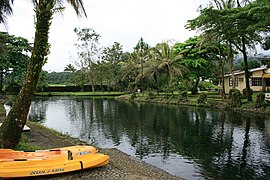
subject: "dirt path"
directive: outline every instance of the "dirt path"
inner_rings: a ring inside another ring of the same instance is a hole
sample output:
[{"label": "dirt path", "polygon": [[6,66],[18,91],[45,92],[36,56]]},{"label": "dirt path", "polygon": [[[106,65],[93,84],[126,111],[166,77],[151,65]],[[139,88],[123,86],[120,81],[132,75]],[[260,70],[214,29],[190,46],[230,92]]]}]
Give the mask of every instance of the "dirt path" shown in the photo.
[{"label": "dirt path", "polygon": [[[116,180],[121,179],[134,180],[163,179],[181,179],[181,178],[173,176],[166,172],[158,168],[152,166],[139,160],[124,153],[116,149],[100,149],[100,152],[106,154],[110,156],[110,162],[107,166],[99,168],[79,171],[57,175],[40,177],[38,178],[30,178],[33,179],[95,179],[105,179]],[[87,144],[83,142],[48,129],[40,125],[33,123],[26,124],[31,128],[31,134],[27,134],[30,138],[29,143],[30,145],[40,147],[45,149],[49,148],[53,148],[74,145],[83,144]]]}]

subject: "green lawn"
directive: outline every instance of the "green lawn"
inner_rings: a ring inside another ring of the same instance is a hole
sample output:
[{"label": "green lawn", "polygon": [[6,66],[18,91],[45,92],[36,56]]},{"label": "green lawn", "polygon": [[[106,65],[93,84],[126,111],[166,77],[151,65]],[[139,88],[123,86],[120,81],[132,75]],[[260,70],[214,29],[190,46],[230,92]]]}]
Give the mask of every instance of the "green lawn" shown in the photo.
[{"label": "green lawn", "polygon": [[49,92],[51,93],[47,92],[38,92],[40,93],[36,93],[36,95],[45,96],[118,96],[124,94],[121,92]]}]

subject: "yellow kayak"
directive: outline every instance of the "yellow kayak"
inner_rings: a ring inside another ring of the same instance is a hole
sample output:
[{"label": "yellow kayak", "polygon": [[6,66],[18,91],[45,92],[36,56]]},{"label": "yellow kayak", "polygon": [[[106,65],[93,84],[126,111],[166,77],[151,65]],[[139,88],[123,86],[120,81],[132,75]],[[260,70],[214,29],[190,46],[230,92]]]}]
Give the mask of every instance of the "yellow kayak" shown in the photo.
[{"label": "yellow kayak", "polygon": [[97,149],[95,147],[91,146],[68,146],[70,147],[65,147],[53,149],[43,150],[38,150],[30,152],[24,151],[15,151],[11,149],[0,149],[0,162],[8,161],[12,161],[16,160],[17,161],[22,160],[20,161],[27,160],[44,160],[50,158],[57,158],[63,156],[67,156],[69,150],[70,151],[75,154],[82,153],[86,153],[93,154],[97,153]]},{"label": "yellow kayak", "polygon": [[[96,153],[97,151],[94,147],[90,146],[70,146],[72,147],[67,147],[49,150],[44,150],[32,152],[26,152],[9,150],[5,149],[0,151],[0,177],[5,178],[13,178],[22,177],[37,176],[55,174],[62,173],[79,170],[104,166],[109,163],[109,156],[102,154]],[[8,154],[14,154],[16,158],[8,157]]]}]

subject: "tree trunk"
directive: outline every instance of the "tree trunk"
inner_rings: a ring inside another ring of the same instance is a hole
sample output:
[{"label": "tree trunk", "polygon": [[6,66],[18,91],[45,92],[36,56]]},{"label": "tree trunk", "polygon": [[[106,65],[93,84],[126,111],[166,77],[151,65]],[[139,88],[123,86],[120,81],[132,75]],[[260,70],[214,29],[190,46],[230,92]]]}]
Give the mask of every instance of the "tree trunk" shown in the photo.
[{"label": "tree trunk", "polygon": [[229,42],[229,49],[228,54],[227,58],[228,56],[229,67],[229,71],[232,77],[232,85],[234,89],[235,87],[235,82],[234,67],[233,57],[232,48],[232,44],[233,43]]},{"label": "tree trunk", "polygon": [[5,119],[2,126],[0,128],[0,142],[1,147],[8,148],[14,148],[18,143],[21,137],[22,132],[23,128],[26,123],[28,113],[31,103],[32,97],[34,94],[39,77],[43,66],[46,61],[46,56],[48,55],[49,49],[48,39],[49,29],[51,23],[52,13],[52,9],[54,4],[54,0],[40,0],[35,10],[36,12],[36,30],[35,35],[34,46],[32,50],[32,55],[29,62],[25,79],[22,87],[17,97],[15,102],[10,111],[8,115]]},{"label": "tree trunk", "polygon": [[3,85],[3,71],[4,70],[0,69],[0,93],[2,93]]},{"label": "tree trunk", "polygon": [[198,87],[200,79],[201,78],[197,77],[194,85],[191,90],[192,94],[193,95],[199,94],[198,93]]},{"label": "tree trunk", "polygon": [[245,78],[246,80],[246,87],[247,99],[248,101],[252,101],[251,91],[249,81],[250,73],[249,75],[248,61],[246,49],[245,43],[245,39],[246,38],[242,37],[242,51],[244,63]]},{"label": "tree trunk", "polygon": [[220,48],[218,48],[219,58],[219,63],[221,70],[221,82],[222,86],[221,95],[222,99],[225,99],[226,95],[225,97],[225,83],[224,78],[225,80],[224,75],[224,73],[223,60],[222,60]]}]

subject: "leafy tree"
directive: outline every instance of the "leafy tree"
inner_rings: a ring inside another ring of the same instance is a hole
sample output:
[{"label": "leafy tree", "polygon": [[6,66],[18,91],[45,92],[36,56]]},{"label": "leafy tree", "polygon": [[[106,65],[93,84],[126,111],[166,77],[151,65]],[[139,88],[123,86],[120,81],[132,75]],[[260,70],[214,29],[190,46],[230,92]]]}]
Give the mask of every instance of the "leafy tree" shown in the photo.
[{"label": "leafy tree", "polygon": [[[226,98],[225,97],[225,92],[224,73],[224,62],[229,55],[226,58],[226,53],[227,49],[226,48],[226,44],[222,43],[222,42],[218,33],[214,32],[206,32],[208,33],[204,33],[201,35],[201,39],[198,46],[206,48],[211,48],[216,50],[218,54],[217,54],[219,62],[217,63],[219,64],[218,68],[213,67],[213,75],[215,75],[215,77],[221,77],[221,86],[222,84],[221,95],[222,99]],[[232,46],[228,47],[231,48],[231,47]],[[230,54],[230,53],[231,52],[227,53]],[[215,68],[216,70],[216,71],[214,70]],[[230,49],[229,51],[231,51]],[[230,57],[232,57],[231,55]],[[231,64],[233,64],[232,62]]]},{"label": "leafy tree", "polygon": [[255,25],[260,21],[259,16],[252,15],[247,1],[236,1],[237,7],[228,9],[217,10],[212,7],[207,8],[200,10],[200,16],[188,22],[188,27],[192,29],[203,28],[204,31],[215,31],[219,32],[223,40],[225,40],[236,47],[242,54],[243,56],[245,68],[243,69],[245,70],[246,88],[248,93],[247,97],[248,101],[252,101],[251,93],[250,92],[249,77],[250,75],[248,67],[248,63],[247,48],[254,48],[257,42],[261,42],[262,38],[258,32],[258,26]]},{"label": "leafy tree", "polygon": [[76,86],[80,86],[82,92],[83,90],[84,92],[84,86],[88,83],[90,78],[89,77],[88,69],[87,69],[84,67],[81,68],[73,73],[72,78],[72,82],[75,83]]},{"label": "leafy tree", "polygon": [[121,62],[123,58],[123,52],[122,45],[119,44],[121,43],[115,42],[114,43],[111,47],[108,47],[104,48],[102,55],[102,60],[104,61],[106,61],[102,64],[110,67],[111,68],[107,69],[109,71],[106,71],[108,76],[108,85],[111,86],[114,84],[119,83],[117,82],[120,78],[120,67],[119,62]]},{"label": "leafy tree", "polygon": [[0,38],[2,42],[3,47],[3,51],[0,55],[0,71],[1,75],[0,88],[0,93],[2,90],[2,83],[3,75],[5,75],[5,78],[9,77],[13,81],[9,83],[17,83],[17,84],[21,83],[21,82],[24,77],[26,70],[27,65],[29,58],[28,54],[31,50],[31,46],[29,42],[25,39],[21,37],[16,37],[5,32],[0,32]]},{"label": "leafy tree", "polygon": [[79,28],[75,28],[74,31],[77,35],[78,44],[75,44],[78,50],[79,50],[78,55],[80,59],[80,63],[82,70],[80,71],[81,73],[85,72],[89,74],[89,78],[92,86],[92,90],[93,92],[95,91],[94,84],[95,86],[94,79],[94,71],[93,66],[95,61],[97,61],[99,54],[99,50],[100,50],[98,46],[99,42],[99,40],[101,36],[94,31],[93,29],[89,28],[85,28],[81,29]]},{"label": "leafy tree", "polygon": [[[26,77],[20,92],[17,98],[8,115],[5,119],[0,129],[0,140],[2,147],[9,148],[14,148],[18,143],[20,139],[23,128],[26,123],[28,113],[31,103],[32,97],[34,93],[42,70],[42,66],[46,63],[47,56],[49,51],[48,37],[53,13],[63,9],[61,0],[36,0],[31,2],[33,2],[36,15],[36,20],[35,27],[36,29],[34,43],[30,60],[27,69]],[[79,15],[83,14],[86,15],[83,6],[83,2],[80,0],[67,0],[74,8],[77,14]],[[1,14],[6,13],[1,8]],[[13,0],[9,0],[11,1],[6,2],[13,2]]]},{"label": "leafy tree", "polygon": [[188,68],[189,69],[188,73],[186,73],[184,77],[188,82],[191,86],[189,90],[191,90],[192,94],[197,94],[198,92],[198,86],[201,78],[202,79],[207,79],[211,77],[212,77],[212,60],[216,58],[217,58],[217,56],[212,54],[215,53],[215,49],[210,47],[201,47],[197,45],[201,41],[200,37],[194,37],[189,39],[183,43],[176,43],[175,48],[177,53],[183,56],[182,64]]},{"label": "leafy tree", "polygon": [[142,93],[144,90],[144,66],[145,62],[146,62],[150,59],[149,55],[150,47],[147,43],[144,42],[143,38],[140,38],[140,39],[134,48],[134,56],[131,57],[135,58],[137,58],[133,60],[137,62],[139,61],[140,65],[140,73],[137,77],[136,83],[139,83],[137,82],[141,81],[141,87]]},{"label": "leafy tree", "polygon": [[[110,71],[111,73],[111,64],[107,63],[109,62],[101,61],[96,61],[98,62],[94,64],[95,78],[95,82],[100,85],[101,85],[102,89],[104,84],[110,84],[111,86],[111,82],[110,80],[112,79],[111,75]],[[103,89],[101,90],[103,91]]]},{"label": "leafy tree", "polygon": [[53,72],[49,73],[44,73],[46,74],[45,79],[48,82],[46,83],[53,84],[71,84],[72,74],[71,72]]},{"label": "leafy tree", "polygon": [[44,89],[45,88],[48,86],[48,81],[47,83],[46,79],[48,72],[47,72],[43,70],[41,71],[43,72],[41,72],[39,80],[37,86],[37,91],[38,91],[42,92]]},{"label": "leafy tree", "polygon": [[248,15],[257,20],[258,21],[255,20],[254,23],[250,24],[248,28],[251,29],[255,29],[259,32],[263,34],[263,39],[262,46],[265,50],[269,50],[270,48],[270,34],[269,36],[270,28],[270,18],[269,14],[270,8],[270,4],[269,0],[256,0],[245,7],[245,11],[247,11]]}]

